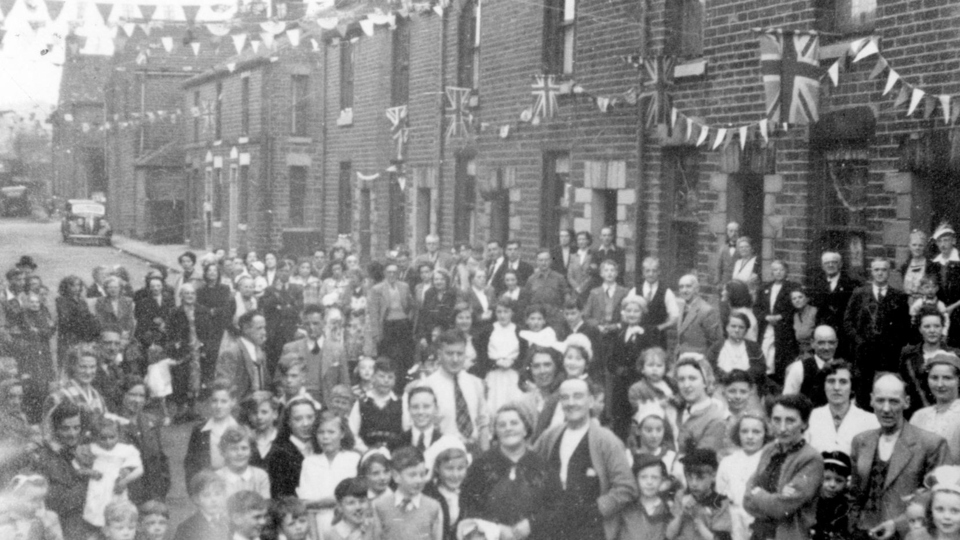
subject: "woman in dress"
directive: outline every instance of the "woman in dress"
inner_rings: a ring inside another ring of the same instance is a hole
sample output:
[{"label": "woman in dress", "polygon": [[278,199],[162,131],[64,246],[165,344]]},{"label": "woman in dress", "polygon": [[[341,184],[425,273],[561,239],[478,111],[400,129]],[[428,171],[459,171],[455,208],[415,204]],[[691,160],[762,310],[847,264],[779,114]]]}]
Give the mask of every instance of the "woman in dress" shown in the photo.
[{"label": "woman in dress", "polygon": [[145,348],[153,344],[165,345],[167,340],[169,328],[169,319],[176,305],[173,298],[166,289],[163,279],[158,276],[147,276],[145,291],[140,290],[135,298],[134,315],[136,319],[136,327],[135,336]]},{"label": "woman in dress", "polygon": [[337,502],[334,496],[334,490],[341,481],[357,475],[361,455],[353,450],[353,437],[344,418],[331,411],[323,411],[317,423],[316,439],[320,452],[305,457],[302,464],[297,496],[305,502],[309,508],[318,510],[316,517],[321,538],[326,537],[333,522],[334,512]]},{"label": "woman in dress", "polygon": [[741,312],[731,312],[726,328],[727,338],[722,342],[715,344],[706,355],[715,373],[722,379],[734,369],[744,370],[750,374],[759,391],[764,388],[767,368],[764,356],[759,345],[755,342],[745,340],[744,338],[750,327],[751,322],[746,315]]},{"label": "woman in dress", "polygon": [[432,285],[425,294],[423,304],[418,315],[416,334],[420,340],[428,340],[434,328],[439,327],[443,330],[450,328],[453,323],[454,308],[458,299],[457,292],[451,286],[450,273],[444,269],[437,269],[433,271]]},{"label": "woman in dress", "polygon": [[761,411],[744,411],[731,426],[730,439],[737,449],[720,461],[716,476],[716,491],[731,500],[731,540],[750,540],[750,525],[753,521],[753,517],[743,509],[743,500],[748,479],[757,469],[760,457],[760,451],[772,438],[766,418]]},{"label": "woman in dress", "polygon": [[801,287],[791,292],[791,302],[795,311],[793,315],[793,326],[794,336],[798,345],[798,354],[803,355],[811,351],[812,347],[813,334],[818,322],[818,308],[810,304],[810,296],[806,287]]},{"label": "woman in dress", "polygon": [[230,287],[223,283],[220,266],[215,263],[204,266],[203,273],[203,283],[197,288],[197,303],[209,309],[211,327],[209,340],[203,340],[203,348],[207,357],[215,360],[219,353],[220,342],[223,337],[225,331],[229,326],[235,307]]},{"label": "woman in dress", "polygon": [[758,322],[753,310],[753,302],[748,285],[744,282],[736,281],[730,281],[724,287],[721,296],[721,304],[725,304],[730,307],[727,316],[723,318],[726,320],[733,313],[742,313],[749,321],[748,329],[744,339],[754,342],[758,341]]},{"label": "woman in dress", "polygon": [[121,406],[119,412],[122,438],[125,442],[134,446],[139,450],[145,473],[137,480],[129,485],[129,495],[132,502],[139,504],[151,500],[164,500],[169,490],[171,479],[168,458],[164,451],[161,434],[162,421],[143,411],[147,395],[143,379],[129,374],[121,382]]},{"label": "woman in dress", "polygon": [[530,534],[537,539],[537,531],[531,529],[532,518],[546,508],[547,465],[541,457],[529,449],[528,444],[533,431],[532,421],[524,408],[516,404],[508,404],[500,408],[495,415],[493,428],[496,444],[489,450],[478,457],[470,467],[461,489],[462,516],[461,522],[474,518],[496,523],[507,534],[500,537],[525,537]]},{"label": "woman in dress", "polygon": [[470,279],[470,288],[465,292],[464,297],[473,310],[474,316],[474,323],[479,326],[487,327],[493,322],[493,313],[496,300],[494,291],[492,287],[487,285],[487,271],[481,268],[478,268],[472,272]]},{"label": "woman in dress", "polygon": [[752,240],[749,237],[743,236],[737,240],[737,250],[739,258],[734,264],[732,276],[732,279],[747,284],[758,275],[759,265],[755,254]]},{"label": "woman in dress", "polygon": [[710,449],[719,453],[724,449],[727,429],[725,412],[719,403],[710,397],[714,391],[715,380],[712,365],[699,353],[683,353],[674,367],[674,379],[677,383],[684,406],[680,413],[679,430],[677,442],[678,453],[684,455],[693,449]]},{"label": "woman in dress", "polygon": [[287,496],[297,496],[304,458],[320,451],[316,439],[318,412],[310,398],[295,398],[284,407],[277,436],[266,459],[266,470],[270,479],[271,491],[271,498],[275,500]]},{"label": "woman in dress", "polygon": [[105,295],[97,298],[94,305],[94,312],[101,327],[110,327],[117,328],[128,336],[135,335],[136,320],[134,314],[134,304],[132,299],[122,294],[123,283],[118,276],[107,276],[102,285]]},{"label": "woman in dress", "polygon": [[328,266],[330,272],[330,276],[322,282],[320,293],[321,300],[332,294],[335,295],[338,304],[344,300],[344,293],[347,289],[349,285],[349,281],[346,276],[344,268],[344,263],[340,261],[333,261]]},{"label": "woman in dress", "polygon": [[49,412],[62,402],[69,401],[82,410],[83,426],[93,426],[95,421],[109,411],[106,402],[93,384],[98,368],[99,350],[93,345],[85,344],[73,347],[66,356],[63,368],[65,379],[59,389],[49,395],[44,405],[45,419]]},{"label": "woman in dress", "polygon": [[960,458],[960,399],[960,357],[951,352],[941,352],[931,357],[926,366],[928,387],[934,398],[934,404],[917,410],[910,419],[910,423],[915,426],[937,434],[945,439],[949,448],[950,462],[957,463]]},{"label": "woman in dress", "polygon": [[927,234],[919,230],[913,230],[909,236],[909,257],[900,267],[900,273],[902,277],[903,290],[909,295],[911,304],[920,297],[919,285],[922,278],[931,273],[933,261],[928,256],[929,246]]},{"label": "woman in dress", "polygon": [[59,295],[55,301],[57,313],[57,356],[61,363],[67,356],[70,349],[77,344],[97,341],[99,334],[99,326],[94,316],[90,311],[83,295],[84,286],[82,280],[74,274],[61,280],[58,291]]},{"label": "woman in dress", "polygon": [[933,406],[937,401],[929,386],[926,370],[929,361],[940,353],[945,352],[958,353],[956,349],[946,346],[943,334],[943,328],[945,321],[944,315],[934,308],[924,308],[918,315],[921,336],[923,341],[918,344],[905,346],[902,351],[899,364],[902,378],[906,381],[906,387],[910,402],[909,406],[905,412],[907,419],[914,412],[923,407]]}]

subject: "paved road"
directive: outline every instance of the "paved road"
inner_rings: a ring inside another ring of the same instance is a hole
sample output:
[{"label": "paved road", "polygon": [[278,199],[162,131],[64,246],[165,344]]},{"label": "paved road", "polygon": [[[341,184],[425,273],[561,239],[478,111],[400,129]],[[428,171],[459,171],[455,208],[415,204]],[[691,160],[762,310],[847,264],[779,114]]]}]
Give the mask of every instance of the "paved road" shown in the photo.
[{"label": "paved road", "polygon": [[[56,293],[60,280],[70,275],[78,275],[89,284],[92,269],[98,265],[122,265],[129,271],[134,289],[142,287],[144,277],[148,267],[147,262],[109,247],[79,246],[66,245],[61,240],[58,222],[40,223],[29,220],[18,220],[2,219],[0,223],[0,276],[23,255],[31,255],[39,267],[37,272],[51,291],[51,304]],[[190,425],[165,428],[164,443],[172,467],[173,485],[167,501],[171,508],[171,522],[176,525],[186,517],[191,510],[184,485],[182,464],[189,433]]]}]

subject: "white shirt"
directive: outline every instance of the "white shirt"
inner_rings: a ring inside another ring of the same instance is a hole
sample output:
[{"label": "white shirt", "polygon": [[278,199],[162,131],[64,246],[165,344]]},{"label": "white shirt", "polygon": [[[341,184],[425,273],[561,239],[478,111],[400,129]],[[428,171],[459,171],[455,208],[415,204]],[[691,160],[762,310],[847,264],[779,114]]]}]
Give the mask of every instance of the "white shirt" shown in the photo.
[{"label": "white shirt", "polygon": [[343,480],[356,477],[361,454],[351,451],[339,451],[331,461],[324,453],[311,455],[304,458],[301,470],[300,480],[297,490],[297,496],[308,501],[314,501],[333,498],[336,486]]},{"label": "white shirt", "polygon": [[881,293],[886,296],[889,288],[888,285],[880,286],[874,283],[873,285],[872,283],[873,295],[879,302]]},{"label": "white shirt", "polygon": [[953,248],[949,256],[945,258],[942,253],[934,258],[933,262],[937,263],[944,264],[948,262],[960,262],[960,253],[957,248]]},{"label": "white shirt", "polygon": [[473,290],[481,306],[483,312],[489,311],[489,304],[487,296],[485,291],[477,288],[473,286]]},{"label": "white shirt", "polygon": [[769,301],[769,309],[772,314],[776,301],[776,300],[782,288],[782,283],[778,283],[774,282],[771,286],[770,296]]},{"label": "white shirt", "polygon": [[[456,413],[454,383],[453,376],[441,368],[426,378],[421,383],[431,388],[437,397],[438,409],[438,426],[441,432],[447,434],[459,434],[456,423]],[[469,415],[473,422],[474,430],[471,438],[476,438],[482,429],[487,427],[489,419],[489,413],[485,397],[484,382],[475,376],[462,371],[457,374],[457,380],[464,397]],[[404,412],[404,429],[410,429],[411,423],[408,408],[408,401],[405,396],[402,401]]]},{"label": "white shirt", "polygon": [[727,339],[718,354],[717,366],[720,370],[728,373],[734,369],[738,369],[748,371],[750,367],[749,358],[744,340],[736,344]]},{"label": "white shirt", "polygon": [[[408,511],[414,509],[419,509],[421,502],[422,498],[422,494],[419,492],[416,496],[410,497],[406,508],[402,508],[403,510]],[[399,508],[403,505],[405,497],[398,491],[394,495],[394,501],[395,507]]]},{"label": "white shirt", "polygon": [[520,289],[519,287],[510,292],[509,290],[504,292],[504,296],[505,296],[515,301],[517,301],[519,296]]},{"label": "white shirt", "polygon": [[504,257],[499,257],[493,264],[490,273],[488,277],[488,284],[492,284],[495,275],[504,261]]},{"label": "white shirt", "polygon": [[507,360],[511,363],[519,357],[520,351],[520,342],[517,334],[516,327],[513,323],[503,326],[498,322],[494,322],[488,342],[487,353],[490,360],[495,362],[498,360]]},{"label": "white shirt", "polygon": [[201,432],[210,432],[210,447],[211,469],[217,469],[224,466],[223,457],[219,450],[219,442],[224,432],[230,427],[234,427],[238,425],[233,417],[228,417],[226,420],[218,422],[213,419],[208,420],[205,425],[201,428]]},{"label": "white shirt", "polygon": [[246,338],[244,337],[240,337],[240,342],[252,360],[256,363],[258,359],[257,350],[257,346]]},{"label": "white shirt", "polygon": [[738,259],[735,265],[735,269],[732,276],[732,279],[743,281],[744,283],[748,283],[751,277],[754,273],[754,268],[756,260],[755,256],[748,259]]},{"label": "white shirt", "polygon": [[[799,393],[805,376],[804,372],[803,361],[797,360],[792,363],[788,366],[783,388],[783,395],[794,395]],[[814,359],[819,370],[823,368],[826,362],[814,354]]]},{"label": "white shirt", "polygon": [[877,456],[881,461],[888,462],[892,456],[896,444],[902,432],[902,429],[891,435],[883,434],[882,432],[879,438],[877,450]]},{"label": "white shirt", "polygon": [[591,421],[586,421],[582,427],[574,429],[568,425],[562,435],[559,450],[559,454],[561,463],[560,472],[560,477],[564,490],[567,486],[568,470],[569,461],[576,449],[586,435]]},{"label": "white shirt", "polygon": [[226,486],[225,496],[228,497],[233,494],[242,491],[248,490],[257,492],[266,499],[270,499],[270,482],[267,473],[263,470],[256,467],[248,466],[242,473],[238,474],[226,467],[217,470],[216,473],[223,479]]},{"label": "white shirt", "polygon": [[731,535],[734,540],[750,538],[749,528],[755,518],[743,509],[743,500],[748,480],[757,470],[761,454],[760,450],[748,456],[741,448],[720,461],[716,476],[716,492],[725,496],[731,501]]},{"label": "white shirt", "polygon": [[939,435],[945,439],[949,448],[952,461],[956,462],[960,457],[960,400],[955,400],[946,407],[941,409],[936,405],[921,408],[914,413],[910,420],[912,425]]},{"label": "white shirt", "polygon": [[569,263],[570,251],[569,247],[563,247],[562,246],[561,251],[563,262],[565,267],[567,267]]},{"label": "white shirt", "polygon": [[459,503],[460,495],[460,490],[452,491],[441,484],[437,486],[439,492],[447,502],[449,518],[449,523],[456,523],[460,516],[460,507]]},{"label": "white shirt", "polygon": [[839,428],[835,427],[832,414],[828,405],[814,408],[811,414],[808,428],[804,436],[807,441],[819,452],[841,451],[849,455],[851,451],[853,438],[860,433],[875,429],[879,429],[880,425],[874,414],[865,411],[852,404],[840,424]]},{"label": "white shirt", "polygon": [[416,447],[422,439],[423,441],[425,449],[432,445],[427,442],[433,440],[433,434],[435,430],[434,426],[430,425],[426,430],[422,431],[415,426],[411,427],[411,438],[410,445]]},{"label": "white shirt", "polygon": [[589,252],[589,251],[585,249],[581,249],[577,252],[579,264],[583,265],[587,256]]}]

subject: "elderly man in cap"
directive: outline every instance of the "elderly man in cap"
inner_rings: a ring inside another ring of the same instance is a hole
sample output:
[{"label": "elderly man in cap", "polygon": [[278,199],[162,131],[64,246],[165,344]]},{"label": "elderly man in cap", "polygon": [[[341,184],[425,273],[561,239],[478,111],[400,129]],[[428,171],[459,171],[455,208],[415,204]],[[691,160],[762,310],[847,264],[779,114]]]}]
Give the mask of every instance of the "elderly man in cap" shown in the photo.
[{"label": "elderly man in cap", "polygon": [[[939,250],[939,255],[935,257],[930,267],[930,271],[938,276],[939,283],[938,298],[947,306],[948,310],[960,301],[960,254],[955,246],[956,234],[952,226],[947,223],[943,223],[934,231],[933,238]],[[960,343],[960,310],[954,310],[950,312],[950,328],[947,340],[948,345],[955,347]]]},{"label": "elderly man in cap", "polygon": [[934,404],[917,410],[910,419],[910,424],[941,436],[946,440],[950,451],[951,462],[956,463],[960,462],[960,398],[960,358],[954,352],[940,351],[928,360],[925,369],[930,390],[935,400]]}]

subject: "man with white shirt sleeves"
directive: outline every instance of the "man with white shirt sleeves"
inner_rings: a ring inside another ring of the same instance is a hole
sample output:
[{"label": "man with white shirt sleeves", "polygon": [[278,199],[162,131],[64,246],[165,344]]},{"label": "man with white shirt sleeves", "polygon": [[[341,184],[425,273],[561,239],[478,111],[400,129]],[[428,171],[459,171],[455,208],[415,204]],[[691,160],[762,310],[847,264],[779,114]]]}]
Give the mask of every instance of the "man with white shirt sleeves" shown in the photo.
[{"label": "man with white shirt sleeves", "polygon": [[[453,329],[443,332],[437,339],[440,368],[419,384],[430,387],[436,396],[439,415],[439,428],[444,435],[459,435],[468,449],[486,451],[489,447],[490,440],[489,425],[489,413],[485,399],[485,388],[482,380],[464,371],[466,343],[462,333]],[[410,417],[407,409],[408,399],[404,399],[404,425],[410,426]]]},{"label": "man with white shirt sleeves", "polygon": [[561,384],[559,391],[561,405],[565,419],[564,424],[553,427],[544,432],[533,447],[547,463],[548,498],[545,511],[535,515],[532,521],[524,521],[514,527],[519,537],[526,537],[531,530],[538,531],[537,537],[572,540],[605,538],[611,540],[618,537],[622,524],[621,513],[638,498],[638,488],[627,461],[623,443],[610,431],[590,417],[598,389],[582,379],[569,379]]},{"label": "man with white shirt sleeves", "polygon": [[643,283],[633,289],[630,294],[635,294],[647,300],[647,311],[644,317],[644,324],[656,325],[660,333],[661,347],[666,349],[667,343],[667,329],[676,325],[680,318],[680,312],[674,292],[660,282],[660,259],[655,257],[646,257],[642,263]]},{"label": "man with white shirt sleeves", "polygon": [[832,360],[825,365],[821,372],[824,378],[823,386],[827,403],[812,410],[805,438],[818,452],[840,451],[849,456],[853,438],[860,433],[880,427],[875,415],[856,406],[852,401],[852,386],[853,368],[848,362],[841,360]]},{"label": "man with white shirt sleeves", "polygon": [[792,363],[787,367],[783,389],[783,395],[796,394],[802,394],[807,396],[815,406],[821,406],[829,402],[824,392],[824,383],[826,375],[825,365],[835,358],[838,342],[835,330],[829,326],[821,325],[814,330],[813,339],[813,353],[805,355]]}]

